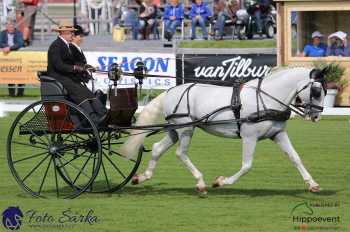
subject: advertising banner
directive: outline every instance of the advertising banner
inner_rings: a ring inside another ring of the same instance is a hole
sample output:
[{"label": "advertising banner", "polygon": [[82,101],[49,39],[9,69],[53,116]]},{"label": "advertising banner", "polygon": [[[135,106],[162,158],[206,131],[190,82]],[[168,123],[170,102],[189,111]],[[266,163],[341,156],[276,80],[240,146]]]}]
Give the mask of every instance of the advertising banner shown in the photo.
[{"label": "advertising banner", "polygon": [[[101,52],[85,52],[88,63],[100,70],[107,71],[111,64],[116,63],[121,66],[123,71],[129,73],[133,73],[137,63],[142,60],[145,64],[149,74],[160,75],[159,77],[149,77],[144,80],[143,84],[143,88],[148,89],[167,89],[176,85],[176,78],[166,78],[160,76],[172,76],[175,77],[176,73],[176,58],[174,54],[156,53],[145,53]],[[109,80],[106,74],[94,74],[96,88],[105,89],[108,87]],[[118,86],[121,87],[133,86],[135,82],[135,77],[123,76],[121,80],[118,82]]]},{"label": "advertising banner", "polygon": [[12,52],[6,55],[0,54],[0,84],[36,84],[40,82],[38,82],[37,73],[39,71],[45,71],[47,68],[47,53],[38,51],[27,51],[23,52]]},{"label": "advertising banner", "polygon": [[[111,64],[115,63],[119,64],[124,72],[133,73],[135,67],[137,62],[142,61],[145,63],[149,74],[160,75],[159,77],[149,77],[144,80],[143,88],[148,89],[167,89],[176,85],[176,78],[166,78],[160,76],[176,76],[176,59],[174,54],[152,53],[135,53],[101,52],[84,52],[87,59],[87,63],[97,67],[98,70],[107,71]],[[21,52],[12,52],[7,55],[0,54],[0,84],[38,84],[37,71],[45,71],[47,68],[47,52],[35,52],[23,51]],[[108,89],[109,80],[106,74],[94,74],[96,88],[104,89]],[[118,87],[124,87],[133,86],[135,82],[135,77],[124,76],[118,83]]]},{"label": "advertising banner", "polygon": [[237,54],[229,55],[225,54],[221,55],[211,54],[200,54],[196,55],[190,54],[186,54],[177,58],[177,75],[184,78],[177,81],[179,83],[195,82],[208,83],[214,83],[220,85],[230,85],[235,79],[239,78],[244,82],[267,75],[270,71],[272,67],[276,66],[277,62],[277,58],[275,54]]}]

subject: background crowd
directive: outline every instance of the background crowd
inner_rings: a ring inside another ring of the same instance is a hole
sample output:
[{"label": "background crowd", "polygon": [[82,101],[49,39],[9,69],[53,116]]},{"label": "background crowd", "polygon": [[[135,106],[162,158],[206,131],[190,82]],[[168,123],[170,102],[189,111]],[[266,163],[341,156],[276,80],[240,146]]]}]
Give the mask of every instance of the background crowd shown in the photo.
[{"label": "background crowd", "polygon": [[336,56],[350,56],[350,46],[348,43],[347,37],[347,33],[340,31],[335,32],[329,35],[327,40],[327,44],[323,43],[322,40],[324,39],[324,35],[320,32],[316,31],[312,33],[311,38],[311,43],[309,43],[305,46],[303,51],[300,56],[313,57]]},{"label": "background crowd", "polygon": [[[206,40],[209,34],[220,40],[224,39],[225,31],[225,26],[230,26],[236,23],[237,17],[237,11],[242,7],[241,0],[215,0],[211,1],[195,0],[187,4],[177,0],[170,0],[161,7],[155,0],[135,0],[135,3],[138,7],[131,5],[121,21],[118,17],[115,21],[117,25],[120,23],[124,26],[132,28],[133,39],[148,39],[151,33],[159,33],[158,26],[162,22],[164,29],[164,38],[171,40],[179,27],[180,31],[185,19],[187,24],[190,24],[191,32],[190,39],[197,39],[196,27],[200,27],[202,38]],[[254,7],[248,13],[252,15],[256,20],[258,29],[257,32],[262,33],[263,16],[267,11],[272,3],[272,0],[253,0]],[[208,28],[213,28],[209,32]]]}]

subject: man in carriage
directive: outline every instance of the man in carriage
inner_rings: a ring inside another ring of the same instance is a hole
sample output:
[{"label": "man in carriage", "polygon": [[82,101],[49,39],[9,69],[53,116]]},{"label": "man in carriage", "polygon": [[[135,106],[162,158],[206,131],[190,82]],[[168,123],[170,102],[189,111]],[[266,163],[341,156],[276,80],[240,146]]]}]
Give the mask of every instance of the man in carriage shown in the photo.
[{"label": "man in carriage", "polygon": [[50,45],[48,52],[48,63],[47,72],[48,76],[52,77],[62,84],[67,91],[70,99],[85,110],[85,111],[97,125],[103,126],[107,118],[107,111],[106,107],[85,84],[89,81],[89,75],[86,75],[88,70],[93,68],[92,66],[78,60],[76,60],[72,50],[72,46],[71,44],[74,34],[74,32],[78,30],[68,21],[62,21],[59,26],[55,29],[59,34],[57,39]]}]

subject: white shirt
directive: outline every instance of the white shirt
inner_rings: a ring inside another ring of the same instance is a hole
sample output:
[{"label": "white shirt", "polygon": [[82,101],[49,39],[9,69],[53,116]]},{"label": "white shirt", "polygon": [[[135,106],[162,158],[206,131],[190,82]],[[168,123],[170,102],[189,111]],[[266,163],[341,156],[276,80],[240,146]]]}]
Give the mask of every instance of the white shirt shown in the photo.
[{"label": "white shirt", "polygon": [[70,51],[69,46],[69,44],[63,37],[59,36],[58,36],[66,45],[67,46],[69,51]]},{"label": "white shirt", "polygon": [[9,42],[7,42],[9,47],[15,46],[14,45],[14,35],[16,34],[7,33],[8,41]]}]

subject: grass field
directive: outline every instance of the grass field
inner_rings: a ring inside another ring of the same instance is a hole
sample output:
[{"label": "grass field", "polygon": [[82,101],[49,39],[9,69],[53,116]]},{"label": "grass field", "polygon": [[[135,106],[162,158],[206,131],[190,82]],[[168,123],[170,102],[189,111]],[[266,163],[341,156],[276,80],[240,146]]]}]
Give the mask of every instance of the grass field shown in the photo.
[{"label": "grass field", "polygon": [[[7,134],[13,117],[0,118],[0,141],[1,152],[0,161],[0,208],[3,210],[9,206],[19,206],[23,212],[34,209],[41,217],[46,213],[57,219],[65,210],[70,209],[77,214],[87,214],[91,208],[94,215],[98,217],[98,222],[92,225],[85,223],[79,223],[63,228],[47,227],[29,228],[27,215],[20,231],[125,231],[168,231],[199,231],[203,232],[239,231],[266,231],[270,232],[299,231],[301,223],[293,222],[293,216],[305,216],[325,218],[330,217],[334,218],[339,217],[339,222],[317,222],[302,226],[303,231],[350,231],[350,117],[327,117],[317,124],[296,119],[291,120],[287,126],[292,141],[309,171],[324,190],[318,194],[309,193],[299,174],[290,162],[271,141],[263,141],[258,144],[252,171],[234,185],[216,189],[209,188],[207,197],[203,198],[198,196],[194,189],[195,183],[194,179],[176,157],[173,148],[160,160],[154,177],[151,181],[139,186],[127,185],[122,192],[111,194],[85,194],[74,200],[48,199],[35,199],[19,188],[10,173],[7,164],[5,148]],[[231,175],[240,168],[241,158],[240,141],[220,138],[208,135],[197,129],[190,151],[190,156],[199,169],[203,172],[208,186],[217,175]],[[293,208],[303,202],[312,205],[313,213],[308,216],[301,207],[292,212]],[[160,139],[159,134],[148,138],[146,145],[149,149],[151,142]],[[147,153],[139,170],[143,170],[149,159],[149,154]],[[316,207],[315,204],[320,204],[324,207]],[[45,225],[38,222],[34,225]]]},{"label": "grass field", "polygon": [[[32,87],[34,88],[29,88],[25,89],[25,95],[22,97],[12,97],[8,96],[8,90],[5,85],[2,85],[0,89],[0,100],[31,100],[35,101],[36,100],[40,100],[40,88],[36,86]],[[160,94],[162,92],[161,90],[157,90],[151,89],[152,90],[146,89],[142,89],[141,92],[141,96],[138,91],[138,95],[140,95],[139,99],[146,100],[143,98],[153,98]]]},{"label": "grass field", "polygon": [[40,91],[39,87],[36,86],[32,88],[26,88],[24,94],[26,94],[22,97],[10,97],[8,94],[8,90],[6,85],[1,85],[0,88],[0,99],[18,100],[23,100],[32,99],[39,100],[40,96]]}]

